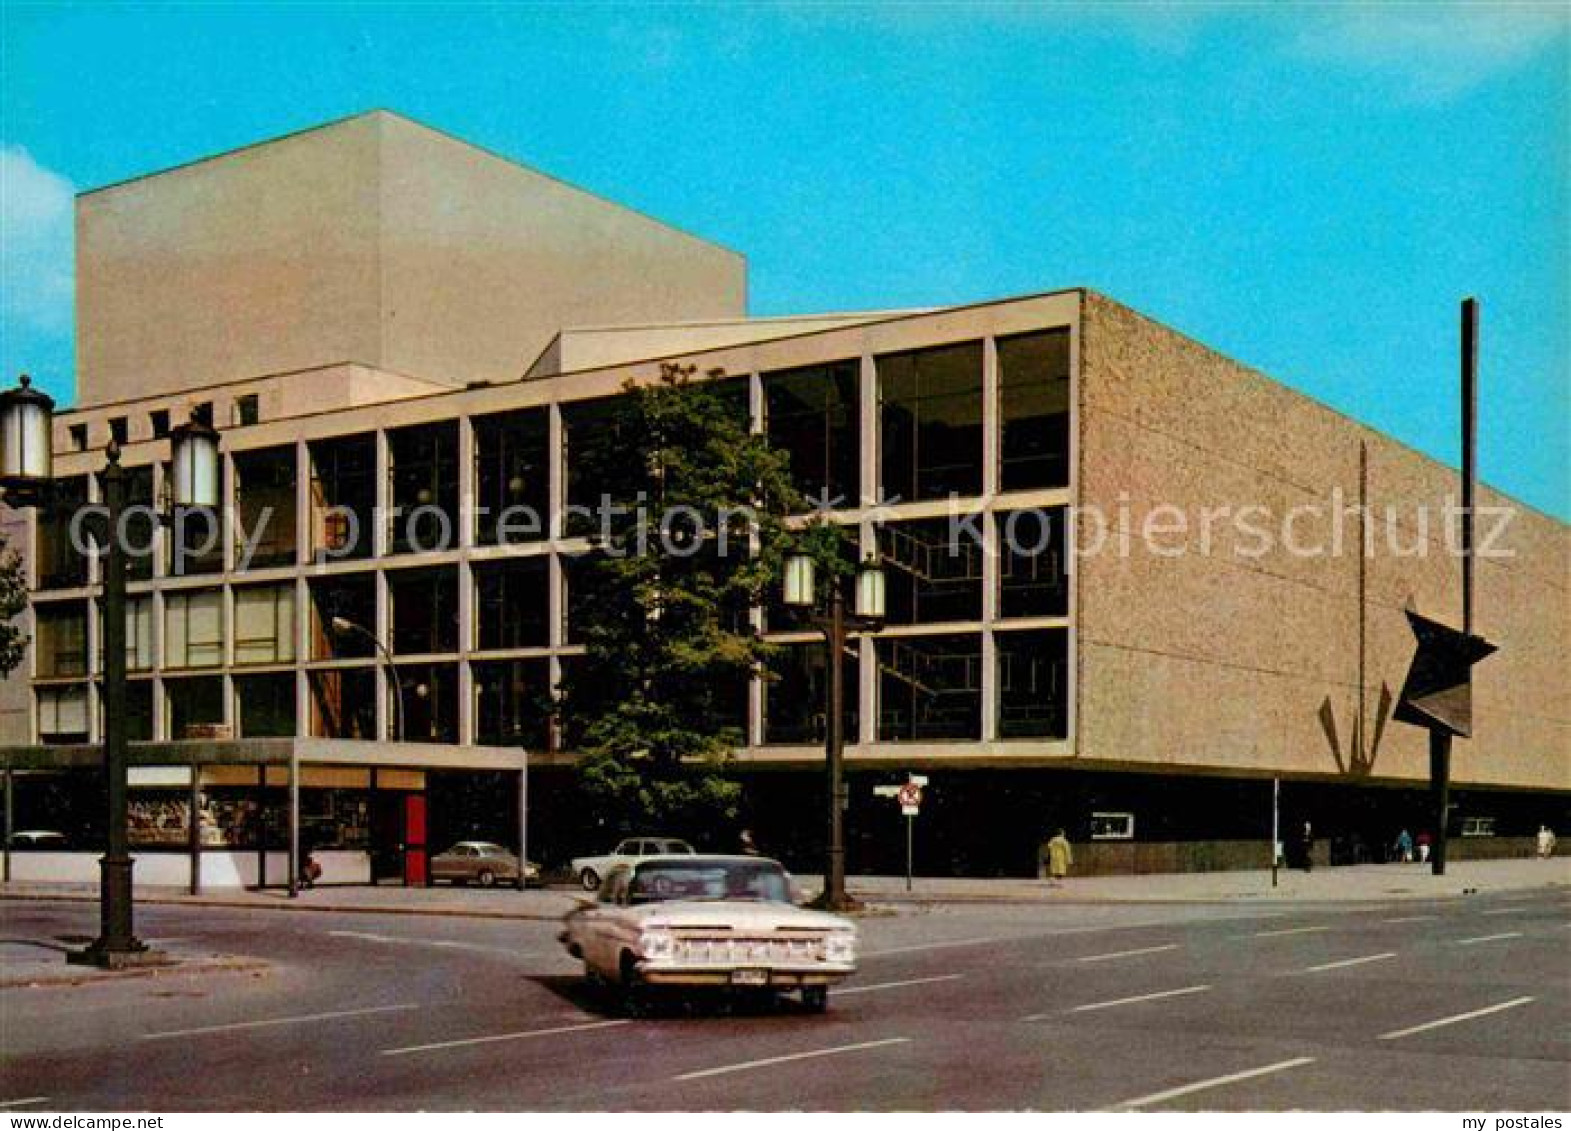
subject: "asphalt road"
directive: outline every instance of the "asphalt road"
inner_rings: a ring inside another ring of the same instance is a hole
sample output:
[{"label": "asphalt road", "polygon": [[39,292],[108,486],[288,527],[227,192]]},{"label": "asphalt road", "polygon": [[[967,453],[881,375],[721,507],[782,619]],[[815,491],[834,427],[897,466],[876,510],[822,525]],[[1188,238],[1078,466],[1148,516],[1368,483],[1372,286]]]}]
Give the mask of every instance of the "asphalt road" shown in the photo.
[{"label": "asphalt road", "polygon": [[[1545,891],[1444,901],[1262,909],[1206,906],[954,906],[864,922],[861,973],[835,993],[825,1017],[792,1008],[746,1012],[711,1003],[630,1021],[587,993],[547,922],[160,907],[142,908],[138,929],[151,941],[267,959],[266,972],[183,975],[0,991],[0,1110],[365,1110],[1022,1109],[1566,1111],[1571,1100],[1571,894]],[[88,904],[3,902],[0,915],[6,939],[92,935],[97,909]]]}]

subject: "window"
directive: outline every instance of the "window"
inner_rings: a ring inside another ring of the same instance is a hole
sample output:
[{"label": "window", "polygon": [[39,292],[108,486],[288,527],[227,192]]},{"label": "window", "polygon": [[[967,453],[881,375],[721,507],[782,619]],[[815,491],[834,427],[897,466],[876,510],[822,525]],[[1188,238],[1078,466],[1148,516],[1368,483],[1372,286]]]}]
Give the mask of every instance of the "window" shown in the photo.
[{"label": "window", "polygon": [[291,672],[265,675],[240,676],[234,679],[241,737],[292,737],[296,734],[295,677]]},{"label": "window", "polygon": [[792,481],[809,499],[838,500],[840,506],[856,506],[860,500],[860,362],[854,359],[763,375],[767,430],[769,445],[788,454]]},{"label": "window", "polygon": [[1462,819],[1461,836],[1466,837],[1493,837],[1495,834],[1496,818],[1492,816],[1473,816]]},{"label": "window", "polygon": [[597,532],[601,526],[603,498],[632,500],[645,475],[644,467],[630,465],[622,437],[628,428],[629,402],[627,398],[613,397],[574,403],[563,407],[564,449],[568,510],[564,523],[566,534],[576,536]]},{"label": "window", "polygon": [[881,741],[948,741],[980,739],[981,701],[981,638],[977,634],[887,638],[876,641],[879,666],[879,737]]},{"label": "window", "polygon": [[[170,551],[170,573],[174,576],[190,576],[221,572],[224,564],[224,524],[222,507],[189,506],[177,508],[168,539]],[[227,472],[221,460],[219,467],[219,499],[225,498],[228,489],[225,479]],[[165,464],[165,482],[171,481],[170,467]]]},{"label": "window", "polygon": [[1134,836],[1135,817],[1133,813],[1121,812],[1092,812],[1090,822],[1090,840],[1132,840]]},{"label": "window", "polygon": [[[150,671],[153,666],[153,600],[150,595],[128,596],[126,606],[126,666],[128,671]],[[100,620],[98,647],[98,662],[100,671],[103,665],[103,649],[104,631]],[[102,617],[102,602],[97,602],[98,615]]]},{"label": "window", "polygon": [[87,585],[89,556],[71,543],[70,525],[72,518],[88,501],[88,481],[86,477],[56,479],[55,506],[37,513],[37,566],[40,589],[74,588]]},{"label": "window", "polygon": [[[311,660],[332,660],[369,657],[376,653],[375,640],[366,633],[376,633],[376,578],[371,573],[312,578],[308,581],[312,615]],[[336,617],[367,631],[335,632],[331,626]]]},{"label": "window", "polygon": [[149,418],[152,434],[155,439],[162,439],[168,437],[170,430],[170,414],[168,410],[155,410],[150,413]]},{"label": "window", "polygon": [[[153,740],[153,705],[154,685],[152,680],[146,679],[129,680],[126,685],[126,731],[128,741],[138,742]],[[100,734],[103,734],[105,701],[103,684],[99,681],[96,685],[98,693],[98,707]]]},{"label": "window", "polygon": [[190,592],[171,592],[165,595],[165,667],[177,669],[219,666],[223,661],[222,614],[222,592],[215,589]]},{"label": "window", "polygon": [[310,672],[308,681],[311,697],[311,735],[318,737],[342,739],[371,740],[376,739],[376,676],[372,669],[346,669]]},{"label": "window", "polygon": [[436,551],[454,548],[458,543],[458,426],[454,420],[439,424],[419,426],[389,431],[388,440],[391,469],[391,551],[395,553]]},{"label": "window", "polygon": [[128,443],[128,418],[122,416],[109,419],[108,426],[111,440],[122,447]]},{"label": "window", "polygon": [[391,608],[391,650],[396,654],[410,655],[457,652],[458,643],[458,576],[456,567],[393,571],[386,574]]},{"label": "window", "polygon": [[998,614],[1001,618],[1058,617],[1068,615],[1068,589],[1066,545],[1067,513],[1064,508],[1007,512],[996,515],[999,562],[999,591]]},{"label": "window", "polygon": [[296,554],[296,486],[295,451],[293,447],[283,447],[239,453],[234,456],[237,493],[238,523],[235,563],[237,569],[243,570],[293,564]]},{"label": "window", "polygon": [[[820,744],[827,738],[827,675],[826,649],[821,641],[811,643],[783,645],[769,662],[771,677],[764,685],[764,741],[768,744]],[[860,723],[858,684],[860,665],[853,650],[842,658],[842,678],[845,691],[842,730],[847,742],[856,742]]]},{"label": "window", "polygon": [[[435,665],[400,665],[397,670],[397,684],[389,671],[389,695],[401,695],[403,741],[427,743],[456,743],[458,739],[458,673],[456,664]],[[390,704],[390,718],[397,718],[391,712],[394,707]]]},{"label": "window", "polygon": [[234,416],[236,425],[243,427],[256,425],[259,421],[259,398],[257,394],[247,394],[236,397],[234,403]]},{"label": "window", "polygon": [[318,561],[366,558],[373,553],[373,524],[376,501],[376,444],[374,435],[366,434],[312,443],[309,450],[312,465],[311,544],[313,558]]},{"label": "window", "polygon": [[1065,328],[998,339],[1000,440],[999,447],[999,488],[1005,490],[1066,487],[1069,481],[1070,345],[1069,329]]},{"label": "window", "polygon": [[295,657],[295,590],[292,584],[238,588],[234,590],[234,661],[235,665],[282,663],[292,663]]},{"label": "window", "polygon": [[84,743],[90,740],[87,685],[76,685],[68,687],[41,688],[37,690],[40,741],[46,744],[61,744]]},{"label": "window", "polygon": [[549,644],[550,563],[546,555],[475,565],[477,647],[484,650],[542,647]]},{"label": "window", "polygon": [[223,678],[216,676],[165,680],[165,686],[169,710],[169,738],[177,741],[197,736],[203,729],[224,723]]},{"label": "window", "polygon": [[1067,631],[1062,629],[998,632],[995,636],[998,705],[997,732],[1000,738],[1067,738],[1068,700],[1068,662]]},{"label": "window", "polygon": [[155,537],[160,523],[154,512],[154,469],[151,464],[125,468],[126,501],[129,508],[124,519],[126,532],[125,547],[128,554],[128,579],[135,581],[149,580],[152,576],[156,548]]},{"label": "window", "polygon": [[473,664],[473,684],[476,703],[476,740],[483,745],[526,746],[532,749],[545,749],[549,740],[549,724],[553,709],[549,659],[541,658]]},{"label": "window", "polygon": [[88,426],[84,423],[69,425],[68,432],[72,450],[79,452],[86,451],[88,446]]},{"label": "window", "polygon": [[539,408],[475,419],[474,423],[476,471],[477,541],[486,545],[545,540],[549,532],[549,417],[547,409]]},{"label": "window", "polygon": [[983,550],[977,528],[958,523],[952,525],[947,518],[885,524],[877,530],[882,564],[885,570],[887,619],[892,624],[920,624],[981,619]]},{"label": "window", "polygon": [[882,432],[882,489],[888,499],[912,500],[978,495],[982,489],[982,345],[974,342],[882,356],[877,359]]},{"label": "window", "polygon": [[87,674],[87,602],[71,602],[36,605],[34,609],[35,631],[34,643],[36,671],[39,678],[81,677]]}]

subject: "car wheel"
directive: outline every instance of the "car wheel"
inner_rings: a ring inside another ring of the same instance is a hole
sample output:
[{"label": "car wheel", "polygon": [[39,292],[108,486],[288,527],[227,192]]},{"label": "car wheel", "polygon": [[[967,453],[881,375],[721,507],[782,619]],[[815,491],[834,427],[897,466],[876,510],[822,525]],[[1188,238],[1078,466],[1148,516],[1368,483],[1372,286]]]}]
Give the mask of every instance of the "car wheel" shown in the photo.
[{"label": "car wheel", "polygon": [[802,989],[802,1003],[808,1011],[814,1013],[823,1013],[827,1011],[828,1001],[828,990],[826,986],[807,986]]},{"label": "car wheel", "polygon": [[586,891],[592,892],[598,890],[601,880],[598,874],[591,868],[584,868],[580,874],[580,880],[582,888]]},{"label": "car wheel", "polygon": [[489,888],[495,884],[495,875],[493,871],[489,869],[483,869],[478,873],[477,880],[480,886]]}]

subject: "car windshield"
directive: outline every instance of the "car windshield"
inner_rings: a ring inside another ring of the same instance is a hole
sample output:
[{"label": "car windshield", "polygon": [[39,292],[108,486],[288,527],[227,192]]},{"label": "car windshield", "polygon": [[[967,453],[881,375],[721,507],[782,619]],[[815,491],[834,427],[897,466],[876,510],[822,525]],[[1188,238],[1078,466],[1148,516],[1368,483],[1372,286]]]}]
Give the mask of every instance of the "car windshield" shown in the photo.
[{"label": "car windshield", "polygon": [[766,860],[732,860],[698,858],[691,861],[663,861],[643,864],[636,870],[628,895],[633,904],[677,900],[738,900],[790,902],[789,884],[779,863]]}]

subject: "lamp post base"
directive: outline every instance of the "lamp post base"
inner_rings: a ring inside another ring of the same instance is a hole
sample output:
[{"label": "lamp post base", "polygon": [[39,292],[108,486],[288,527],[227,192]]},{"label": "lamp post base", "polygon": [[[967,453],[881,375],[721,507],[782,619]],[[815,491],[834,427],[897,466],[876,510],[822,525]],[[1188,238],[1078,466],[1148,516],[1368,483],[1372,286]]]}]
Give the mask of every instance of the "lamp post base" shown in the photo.
[{"label": "lamp post base", "polygon": [[101,939],[80,950],[67,952],[66,958],[69,965],[88,966],[111,970],[156,966],[173,965],[174,961],[166,952],[152,949],[138,939],[132,939],[109,942]]},{"label": "lamp post base", "polygon": [[838,914],[856,913],[862,911],[865,906],[863,902],[846,893],[834,898],[826,891],[817,896],[806,905],[810,908]]}]

